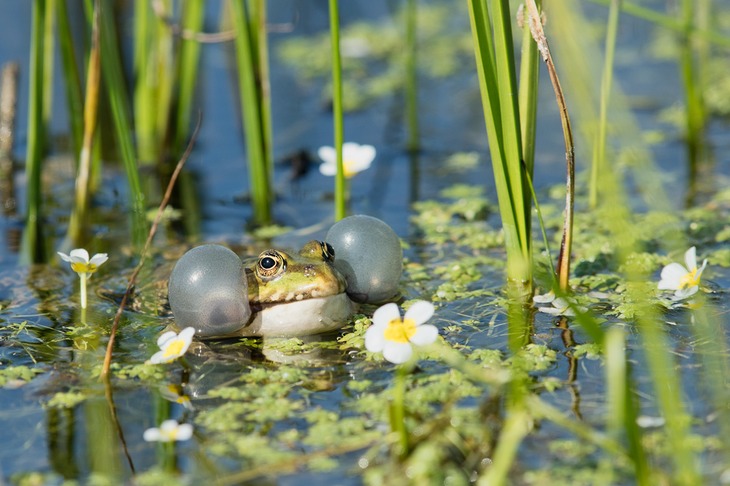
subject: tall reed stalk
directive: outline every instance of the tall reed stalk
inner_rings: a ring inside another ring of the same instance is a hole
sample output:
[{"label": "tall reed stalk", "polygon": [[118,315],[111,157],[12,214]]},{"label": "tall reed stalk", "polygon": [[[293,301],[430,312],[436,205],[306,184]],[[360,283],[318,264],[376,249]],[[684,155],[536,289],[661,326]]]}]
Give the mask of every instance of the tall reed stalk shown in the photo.
[{"label": "tall reed stalk", "polygon": [[69,115],[73,153],[80,153],[83,140],[84,110],[83,93],[73,41],[72,29],[69,20],[69,13],[67,0],[57,0],[57,19],[59,44],[61,59],[61,65],[65,82],[64,84]]},{"label": "tall reed stalk", "polygon": [[529,190],[524,173],[520,116],[517,101],[517,88],[509,4],[508,0],[467,0],[485,121],[505,240],[507,255],[507,278],[530,292],[532,284]]},{"label": "tall reed stalk", "polygon": [[82,245],[82,237],[83,229],[87,222],[87,212],[89,204],[89,198],[92,164],[92,146],[96,130],[101,76],[99,34],[99,9],[97,0],[92,21],[91,45],[89,55],[86,82],[86,94],[84,108],[84,127],[83,140],[78,163],[75,188],[75,206],[69,222],[68,237],[69,246],[78,247]]},{"label": "tall reed stalk", "polygon": [[332,67],[332,89],[333,109],[334,143],[337,171],[335,177],[335,186],[334,201],[335,207],[334,216],[335,222],[343,219],[347,213],[347,183],[344,172],[343,150],[344,136],[344,127],[342,77],[339,24],[338,0],[329,0]]},{"label": "tall reed stalk", "polygon": [[406,35],[405,62],[405,69],[406,73],[405,84],[406,115],[407,119],[408,134],[407,149],[413,152],[420,149],[420,133],[418,115],[418,82],[417,59],[417,31],[418,9],[416,0],[407,0],[405,10]]},{"label": "tall reed stalk", "polygon": [[605,168],[607,131],[608,127],[608,106],[612,87],[614,59],[619,17],[622,0],[612,0],[610,5],[605,45],[605,55],[601,82],[600,103],[598,125],[593,152],[589,190],[589,204],[592,209],[598,206],[600,177]]},{"label": "tall reed stalk", "polygon": [[699,60],[695,55],[695,37],[693,33],[695,22],[695,10],[698,4],[705,3],[694,0],[682,0],[682,17],[683,21],[682,44],[680,59],[680,67],[685,90],[686,116],[686,132],[688,155],[691,173],[696,173],[696,167],[699,161],[705,122],[706,114],[698,64]]},{"label": "tall reed stalk", "polygon": [[[134,111],[138,153],[141,163],[148,164],[159,161],[161,156],[166,137],[172,97],[172,87],[174,83],[174,55],[171,29],[156,15],[152,5],[147,0],[137,0],[135,4],[134,67],[135,82],[134,95]],[[170,0],[158,0],[156,6],[161,16],[168,17],[172,7]]]},{"label": "tall reed stalk", "polygon": [[[262,81],[261,76],[267,72],[260,69],[263,64],[268,63],[268,59],[260,59],[259,40],[256,36],[265,36],[265,26],[257,26],[259,20],[250,13],[249,2],[234,0],[230,2],[235,32],[236,53],[238,68],[240,97],[248,161],[250,187],[255,221],[259,224],[268,224],[271,220],[271,194],[270,179],[271,163],[266,138],[270,130],[267,126],[268,101],[262,91],[262,86],[268,85],[268,80]],[[264,7],[262,0],[251,0],[255,11],[260,12]]]},{"label": "tall reed stalk", "polygon": [[[173,146],[176,153],[183,149],[190,133],[192,117],[194,95],[198,73],[198,64],[201,46],[197,40],[182,37],[179,52],[179,61],[177,69],[178,75],[178,88],[177,107],[174,130],[174,141]],[[197,32],[202,29],[204,18],[204,0],[189,0],[183,4],[181,24],[184,32]]]},{"label": "tall reed stalk", "polygon": [[29,82],[29,95],[27,149],[26,154],[26,172],[27,186],[25,231],[23,235],[22,252],[21,258],[26,264],[42,260],[40,236],[40,224],[42,195],[41,180],[41,167],[44,150],[45,136],[46,129],[43,118],[44,94],[43,86],[44,72],[44,27],[48,13],[45,0],[34,0],[32,12],[32,28]]},{"label": "tall reed stalk", "polygon": [[[137,163],[137,157],[133,139],[133,130],[129,111],[130,106],[121,60],[115,25],[113,5],[111,0],[101,0],[99,4],[100,38],[100,51],[102,75],[102,82],[108,96],[111,110],[114,129],[128,183],[130,211],[132,227],[132,241],[138,246],[144,243],[147,225],[145,213],[145,199],[141,187]],[[93,12],[91,2],[87,0],[86,4],[88,12]]]}]

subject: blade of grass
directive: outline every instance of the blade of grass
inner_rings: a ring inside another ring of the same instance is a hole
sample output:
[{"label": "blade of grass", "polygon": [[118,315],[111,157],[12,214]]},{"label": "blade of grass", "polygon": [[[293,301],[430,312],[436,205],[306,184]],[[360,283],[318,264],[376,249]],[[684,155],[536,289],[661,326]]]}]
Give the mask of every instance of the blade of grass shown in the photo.
[{"label": "blade of grass", "polygon": [[141,188],[134,145],[132,138],[133,131],[130,121],[129,107],[130,107],[121,61],[111,0],[101,0],[99,7],[102,82],[108,95],[117,142],[127,178],[130,202],[130,213],[132,225],[132,241],[139,246],[144,240],[147,225],[145,216],[144,195]]},{"label": "blade of grass", "polygon": [[96,2],[92,23],[91,45],[90,49],[86,82],[86,95],[84,109],[84,135],[82,148],[80,153],[75,186],[75,206],[70,218],[67,239],[69,248],[81,247],[82,243],[81,239],[84,226],[87,222],[86,216],[89,204],[89,185],[91,170],[92,147],[96,131],[101,74],[100,61],[99,30],[99,15],[98,0]]},{"label": "blade of grass", "polygon": [[[494,22],[490,21],[489,8],[486,0],[467,0],[485,122],[505,239],[507,255],[507,279],[522,284],[531,290],[532,281],[529,221],[529,209],[525,207],[526,186],[523,175],[521,148],[521,131],[519,125],[519,114],[515,95],[516,91],[508,2],[491,1],[498,7]],[[492,23],[496,29],[492,33]]]},{"label": "blade of grass", "polygon": [[590,208],[596,208],[598,203],[600,176],[605,169],[606,151],[606,143],[608,124],[608,106],[611,93],[613,77],[614,58],[621,0],[612,0],[610,5],[605,45],[605,56],[601,82],[600,103],[598,125],[594,147],[589,190],[589,204]]},{"label": "blade of grass", "polygon": [[[184,37],[181,41],[179,57],[178,74],[179,83],[177,96],[178,102],[175,124],[174,145],[175,151],[182,150],[190,130],[194,94],[198,75],[198,65],[201,47],[198,41]],[[184,30],[199,32],[203,26],[204,16],[204,0],[190,0],[183,4],[182,18],[181,22]]]},{"label": "blade of grass", "polygon": [[340,49],[339,17],[338,8],[338,0],[329,0],[332,67],[332,88],[333,110],[334,140],[334,147],[336,154],[337,171],[335,177],[335,213],[334,218],[336,222],[346,217],[347,183],[344,173],[344,166],[342,148],[344,141],[344,128],[342,90],[342,73]]},{"label": "blade of grass", "polygon": [[271,221],[269,167],[266,157],[265,139],[262,114],[260,93],[257,83],[256,59],[257,55],[256,44],[252,39],[248,10],[245,2],[235,0],[229,2],[232,14],[232,18],[236,33],[236,54],[238,67],[240,100],[241,104],[249,170],[249,180],[255,220],[259,224],[267,224]]},{"label": "blade of grass", "polygon": [[83,140],[84,111],[83,94],[76,55],[74,48],[73,39],[69,18],[67,0],[57,0],[57,12],[58,34],[62,68],[65,82],[64,84],[69,115],[73,153],[80,153]]},{"label": "blade of grass", "polygon": [[44,67],[43,61],[44,35],[43,28],[47,13],[45,0],[34,0],[32,14],[31,47],[29,86],[28,128],[26,158],[26,173],[27,185],[25,230],[23,236],[21,259],[25,264],[36,262],[41,258],[39,241],[41,203],[42,199],[41,178],[41,167],[45,135],[45,128],[43,118],[43,99],[44,93],[42,85],[44,77],[43,71]]},{"label": "blade of grass", "polygon": [[412,152],[419,150],[420,146],[420,135],[418,115],[418,82],[417,59],[417,18],[418,10],[416,0],[407,0],[405,8],[406,35],[405,62],[405,70],[406,74],[405,85],[406,114],[407,118],[408,134],[407,149]]}]

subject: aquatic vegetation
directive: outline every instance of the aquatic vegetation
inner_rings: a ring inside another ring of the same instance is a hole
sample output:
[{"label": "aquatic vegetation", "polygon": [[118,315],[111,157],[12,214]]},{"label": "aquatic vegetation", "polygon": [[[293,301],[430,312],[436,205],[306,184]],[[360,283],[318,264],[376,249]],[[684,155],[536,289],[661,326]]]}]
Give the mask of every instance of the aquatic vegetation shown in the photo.
[{"label": "aquatic vegetation", "polygon": [[155,427],[146,429],[143,435],[144,440],[148,442],[164,442],[187,441],[192,437],[193,431],[193,427],[191,424],[183,423],[182,424],[173,419],[169,419],[162,422],[159,428]]},{"label": "aquatic vegetation", "polygon": [[164,333],[158,338],[157,343],[161,350],[150,357],[149,364],[157,364],[168,363],[184,356],[191,344],[196,329],[192,327],[188,327],[177,333],[174,331],[169,331]]},{"label": "aquatic vegetation", "polygon": [[684,256],[686,267],[678,263],[670,263],[663,268],[661,274],[661,279],[658,284],[659,290],[674,290],[674,297],[679,300],[688,298],[695,294],[699,289],[702,274],[707,266],[707,259],[704,260],[702,266],[698,269],[697,265],[696,248],[693,246],[686,251]]},{"label": "aquatic vegetation", "polygon": [[[342,145],[342,155],[344,172],[345,178],[351,178],[357,174],[369,168],[376,156],[376,149],[371,145],[362,145],[351,142],[347,142]],[[337,167],[336,152],[334,148],[329,146],[324,146],[319,148],[317,153],[324,162],[318,167],[321,174],[328,176],[335,176],[337,172]]]},{"label": "aquatic vegetation", "polygon": [[386,304],[375,311],[372,319],[373,325],[367,331],[365,335],[365,345],[369,352],[383,353],[383,357],[392,363],[399,364],[407,362],[413,354],[413,345],[421,346],[433,343],[437,339],[438,329],[434,326],[426,323],[433,315],[435,308],[431,303],[424,301],[416,301],[408,309],[402,319],[397,305],[393,303]]},{"label": "aquatic vegetation", "polygon": [[98,253],[89,259],[89,254],[87,250],[81,248],[72,250],[69,255],[61,252],[57,252],[61,259],[71,264],[72,270],[77,273],[80,279],[80,290],[81,308],[86,310],[87,304],[87,296],[86,288],[88,278],[96,272],[100,266],[108,260],[108,255],[105,253]]}]

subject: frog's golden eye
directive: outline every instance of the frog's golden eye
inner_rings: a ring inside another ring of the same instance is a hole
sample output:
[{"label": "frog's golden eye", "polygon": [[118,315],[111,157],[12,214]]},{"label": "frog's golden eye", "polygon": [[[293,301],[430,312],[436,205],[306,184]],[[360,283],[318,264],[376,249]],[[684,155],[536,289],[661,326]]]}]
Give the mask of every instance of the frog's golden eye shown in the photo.
[{"label": "frog's golden eye", "polygon": [[282,255],[275,250],[266,250],[260,254],[256,270],[260,278],[268,279],[272,278],[283,272],[286,268],[286,261]]},{"label": "frog's golden eye", "polygon": [[334,261],[335,257],[335,252],[334,248],[328,243],[323,241],[320,244],[322,248],[322,254],[324,259],[331,262]]}]

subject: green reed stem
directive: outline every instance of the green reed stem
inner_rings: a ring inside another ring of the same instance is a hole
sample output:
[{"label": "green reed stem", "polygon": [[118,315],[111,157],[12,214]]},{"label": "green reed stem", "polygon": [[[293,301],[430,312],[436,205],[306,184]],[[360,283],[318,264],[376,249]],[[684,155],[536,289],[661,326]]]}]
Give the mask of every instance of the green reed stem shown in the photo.
[{"label": "green reed stem", "polygon": [[420,149],[420,132],[418,116],[418,82],[417,59],[417,16],[418,12],[416,0],[407,0],[405,13],[406,25],[405,72],[406,70],[405,88],[406,114],[407,118],[408,134],[407,149],[412,152]]},{"label": "green reed stem", "polygon": [[699,78],[694,51],[694,20],[695,0],[682,0],[682,16],[684,24],[682,35],[683,39],[680,57],[680,67],[684,84],[686,101],[686,132],[690,165],[695,166],[698,162],[705,122],[706,117],[702,89],[699,83]]},{"label": "green reed stem", "polygon": [[137,164],[137,158],[132,137],[133,132],[130,120],[129,107],[130,107],[120,55],[121,51],[118,44],[113,9],[111,0],[101,0],[99,4],[100,35],[102,79],[108,93],[113,123],[122,161],[126,172],[129,193],[132,224],[132,239],[137,246],[144,242],[147,226],[144,203],[144,195],[141,188]]},{"label": "green reed stem", "polygon": [[30,55],[28,126],[26,161],[27,194],[26,201],[26,226],[23,237],[22,260],[27,263],[37,262],[39,258],[40,244],[39,240],[41,203],[42,199],[41,184],[41,166],[44,148],[45,136],[45,127],[43,119],[43,106],[44,52],[44,35],[43,28],[47,13],[45,0],[34,0],[32,15],[31,57]]},{"label": "green reed stem", "polygon": [[43,50],[43,88],[42,114],[43,120],[47,130],[50,125],[53,107],[53,87],[55,56],[55,24],[56,0],[46,0],[46,15],[44,19],[43,33],[43,41],[44,45]]},{"label": "green reed stem", "polygon": [[497,441],[497,445],[492,456],[492,463],[486,473],[481,477],[477,483],[478,486],[498,486],[504,484],[508,478],[511,467],[516,457],[519,446],[524,438],[531,430],[531,418],[523,406],[518,407],[510,407],[508,414],[505,420]]},{"label": "green reed stem", "polygon": [[[609,437],[619,443],[624,436],[628,442],[629,456],[634,465],[636,484],[649,485],[649,468],[641,441],[641,434],[636,421],[637,417],[633,394],[634,387],[630,380],[630,372],[625,352],[626,346],[624,331],[617,326],[608,330],[605,335],[604,346],[606,389],[606,430]],[[613,470],[613,460],[607,458],[609,475]]]},{"label": "green reed stem", "polygon": [[80,153],[83,142],[84,109],[83,94],[76,56],[73,43],[73,37],[69,20],[67,0],[57,0],[57,11],[58,35],[62,69],[65,80],[64,84],[70,121],[72,146],[73,153]]},{"label": "green reed stem", "polygon": [[612,0],[610,5],[605,45],[605,54],[601,86],[598,126],[594,147],[589,189],[589,204],[591,208],[597,208],[599,192],[599,183],[602,173],[605,169],[607,132],[608,126],[608,106],[611,94],[613,77],[614,59],[619,17],[622,0]]},{"label": "green reed stem", "polygon": [[257,50],[257,61],[258,82],[260,91],[261,107],[261,114],[263,129],[264,150],[266,155],[267,169],[270,175],[272,170],[273,158],[273,142],[272,125],[271,102],[270,73],[268,61],[269,57],[267,24],[268,20],[267,11],[267,5],[265,0],[250,0],[253,9],[252,22],[252,31],[256,33],[255,39]]},{"label": "green reed stem", "polygon": [[409,364],[404,364],[396,368],[396,373],[393,391],[393,400],[391,404],[390,413],[391,430],[398,434],[400,449],[399,453],[400,457],[407,457],[410,449],[410,442],[405,421],[405,407],[406,379],[412,368]]},{"label": "green reed stem", "polygon": [[337,172],[335,176],[335,214],[334,218],[336,222],[346,217],[347,182],[345,178],[342,148],[344,141],[344,131],[342,75],[340,48],[339,16],[338,9],[338,0],[329,0],[332,70],[332,84],[334,139],[334,147],[336,155]]},{"label": "green reed stem", "polygon": [[[174,147],[176,152],[183,149],[190,132],[191,126],[193,103],[198,74],[198,67],[201,47],[198,41],[182,37],[179,55],[178,76],[179,82],[177,115],[175,121]],[[202,29],[204,20],[204,0],[191,0],[184,3],[182,7],[182,16],[181,23],[184,31],[197,32]]]},{"label": "green reed stem", "polygon": [[79,158],[75,187],[75,206],[69,222],[68,239],[71,246],[75,247],[81,245],[81,238],[83,227],[87,224],[86,216],[89,204],[89,196],[92,165],[92,150],[96,129],[101,76],[99,34],[99,12],[97,0],[92,22],[91,44],[86,82],[86,95],[84,109],[84,125],[83,142]]},{"label": "green reed stem", "polygon": [[[523,20],[523,30],[522,47],[519,82],[519,101],[521,128],[521,136],[525,169],[527,175],[532,178],[535,154],[535,144],[538,88],[539,74],[539,60],[537,44],[533,42],[528,22]],[[539,0],[535,3],[540,7],[541,2]]]},{"label": "green reed stem", "polygon": [[271,195],[269,171],[269,165],[266,155],[264,122],[261,105],[261,95],[257,81],[257,56],[256,43],[253,38],[249,18],[247,3],[235,0],[230,2],[234,26],[236,34],[236,52],[239,76],[239,87],[249,169],[250,190],[253,204],[254,218],[258,224],[268,224],[271,220]]},{"label": "green reed stem", "polygon": [[509,280],[521,282],[531,289],[532,281],[530,229],[530,215],[529,202],[522,163],[522,149],[513,48],[510,23],[509,4],[508,0],[490,0],[489,4],[495,9],[491,22],[487,0],[467,0],[487,134],[504,233],[507,256],[507,276]]}]

